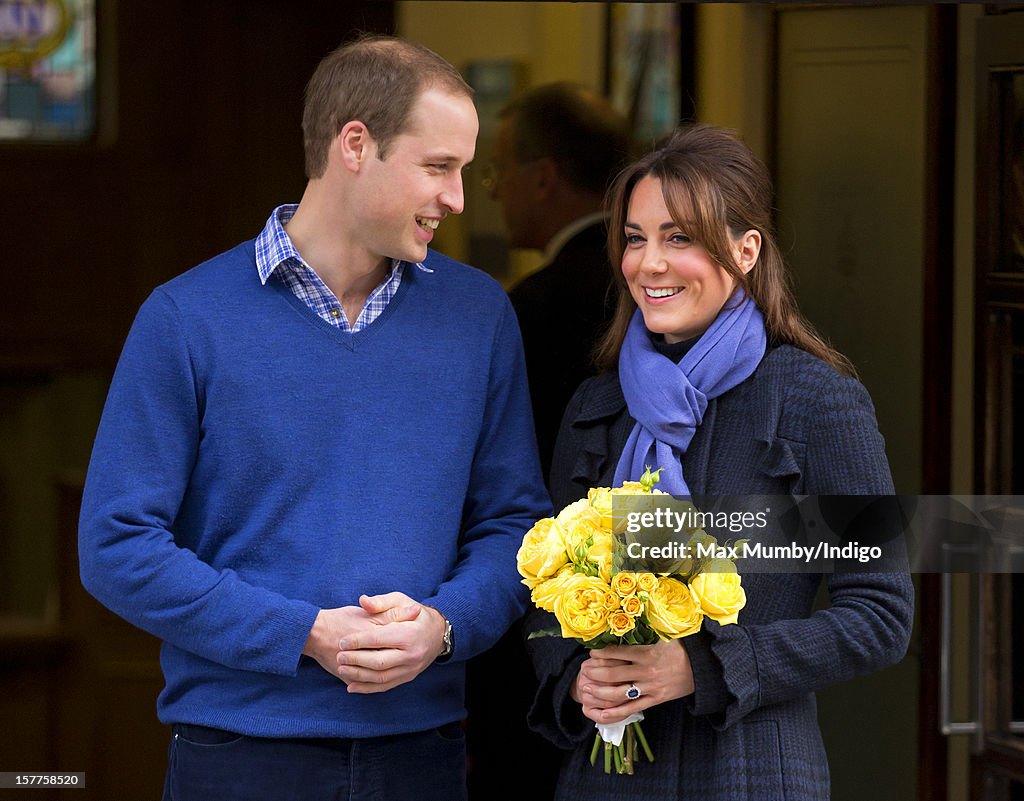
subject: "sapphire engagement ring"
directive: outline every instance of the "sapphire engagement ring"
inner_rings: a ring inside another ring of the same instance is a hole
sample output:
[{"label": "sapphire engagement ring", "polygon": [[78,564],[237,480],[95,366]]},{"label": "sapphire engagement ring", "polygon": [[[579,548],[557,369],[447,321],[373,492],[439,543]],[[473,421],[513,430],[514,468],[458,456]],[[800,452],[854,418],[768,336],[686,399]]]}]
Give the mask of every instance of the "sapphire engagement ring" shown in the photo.
[{"label": "sapphire engagement ring", "polygon": [[640,689],[635,683],[631,683],[629,687],[625,690],[625,695],[628,700],[636,700],[640,698],[642,694]]}]

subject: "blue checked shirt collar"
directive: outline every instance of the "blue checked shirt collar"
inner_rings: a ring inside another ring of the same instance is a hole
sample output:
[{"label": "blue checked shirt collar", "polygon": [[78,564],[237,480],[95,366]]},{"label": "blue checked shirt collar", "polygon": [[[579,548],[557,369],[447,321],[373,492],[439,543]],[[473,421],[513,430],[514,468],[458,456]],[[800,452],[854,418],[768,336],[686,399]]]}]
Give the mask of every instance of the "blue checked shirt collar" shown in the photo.
[{"label": "blue checked shirt collar", "polygon": [[[298,204],[284,204],[273,211],[255,243],[257,269],[261,283],[266,284],[272,277],[283,282],[289,290],[322,319],[344,331],[357,332],[371,324],[385,309],[399,289],[406,262],[394,259],[391,271],[381,284],[370,293],[354,325],[350,326],[339,301],[310,265],[303,260],[283,228],[298,209]],[[428,273],[433,271],[418,262],[417,268]]]}]

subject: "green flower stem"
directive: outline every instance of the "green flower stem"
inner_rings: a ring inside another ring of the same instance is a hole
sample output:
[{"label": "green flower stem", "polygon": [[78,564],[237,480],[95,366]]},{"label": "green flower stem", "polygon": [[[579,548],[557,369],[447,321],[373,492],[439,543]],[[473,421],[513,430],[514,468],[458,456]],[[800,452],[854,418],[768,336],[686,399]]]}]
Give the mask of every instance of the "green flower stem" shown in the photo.
[{"label": "green flower stem", "polygon": [[654,756],[645,736],[638,722],[631,725],[635,726],[637,738],[638,738],[649,762],[654,762]]},{"label": "green flower stem", "polygon": [[622,742],[618,745],[603,741],[600,734],[596,734],[590,755],[590,762],[592,766],[596,765],[598,753],[602,742],[604,746],[604,773],[611,774],[613,765],[617,774],[633,775],[637,764],[641,757],[639,744],[648,762],[654,762],[654,756],[641,727],[638,721],[627,725]]}]

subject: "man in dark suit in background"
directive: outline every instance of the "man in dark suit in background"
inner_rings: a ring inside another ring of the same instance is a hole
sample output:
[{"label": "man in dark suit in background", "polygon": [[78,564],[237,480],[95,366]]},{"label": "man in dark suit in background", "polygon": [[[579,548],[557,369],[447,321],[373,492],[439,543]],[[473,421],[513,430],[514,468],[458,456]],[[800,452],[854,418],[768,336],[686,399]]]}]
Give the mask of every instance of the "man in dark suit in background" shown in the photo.
[{"label": "man in dark suit in background", "polygon": [[[544,250],[544,264],[509,292],[521,327],[540,456],[546,476],[563,411],[579,382],[594,373],[590,353],[611,316],[610,291],[611,273],[606,254],[606,215],[602,209],[607,186],[629,156],[629,124],[600,95],[580,85],[560,81],[528,90],[502,109],[494,159],[486,182],[493,197],[501,204],[511,247]],[[469,793],[472,800],[525,794],[539,801],[552,798],[561,755],[552,745],[526,728],[526,715],[533,696],[534,674],[522,643],[523,633],[514,626],[491,650],[470,661],[467,670]]]},{"label": "man in dark suit in background", "polygon": [[605,250],[606,231],[603,207],[605,189],[629,156],[629,131],[627,122],[603,97],[581,85],[559,82],[538,86],[521,94],[502,110],[490,184],[492,195],[501,205],[511,247],[544,250],[544,265],[511,289],[510,296],[520,322],[526,354],[529,382],[542,466],[546,477],[562,412],[577,385],[593,373],[590,354],[611,313],[608,297],[611,275]]}]

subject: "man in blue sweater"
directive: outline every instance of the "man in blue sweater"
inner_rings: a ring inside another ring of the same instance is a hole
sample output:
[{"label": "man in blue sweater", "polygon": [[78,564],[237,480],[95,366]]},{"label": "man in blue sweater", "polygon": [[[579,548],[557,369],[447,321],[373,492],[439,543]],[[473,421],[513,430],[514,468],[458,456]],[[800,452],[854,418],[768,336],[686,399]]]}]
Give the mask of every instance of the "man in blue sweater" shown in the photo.
[{"label": "man in blue sweater", "polygon": [[462,172],[474,155],[478,123],[469,88],[450,64],[420,45],[389,37],[367,37],[325,57],[308,84],[303,121],[308,184],[300,203],[275,209],[261,234],[157,288],[139,310],[114,376],[90,463],[80,522],[80,571],[86,588],[117,614],[163,640],[161,660],[167,684],[158,699],[158,716],[173,729],[164,799],[457,799],[465,797],[465,749],[462,734],[464,661],[489,647],[526,607],[514,557],[524,530],[550,510],[537,463],[519,330],[502,288],[487,276],[427,249],[439,222],[463,209]]}]

